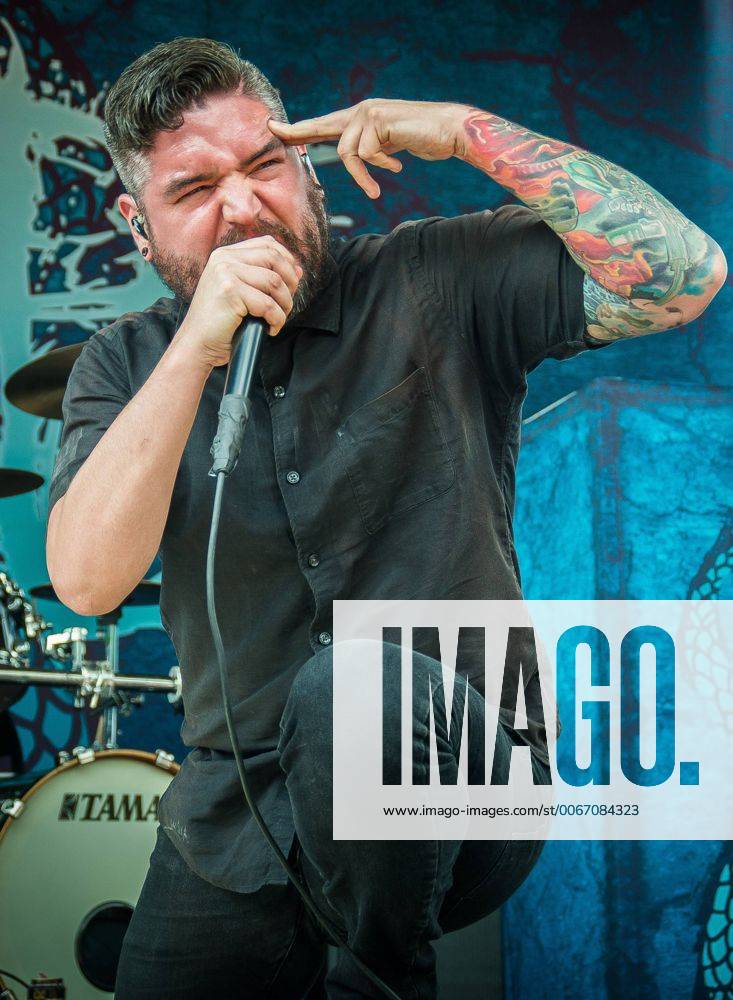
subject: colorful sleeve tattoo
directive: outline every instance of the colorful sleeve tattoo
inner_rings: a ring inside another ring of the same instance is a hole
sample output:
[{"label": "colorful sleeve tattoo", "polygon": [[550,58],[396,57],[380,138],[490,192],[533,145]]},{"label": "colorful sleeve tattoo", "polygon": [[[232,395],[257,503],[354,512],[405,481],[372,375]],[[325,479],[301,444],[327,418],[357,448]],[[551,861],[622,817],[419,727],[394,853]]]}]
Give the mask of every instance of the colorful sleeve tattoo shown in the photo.
[{"label": "colorful sleeve tattoo", "polygon": [[564,242],[572,256],[585,272],[584,301],[589,339],[605,341],[636,336],[684,324],[699,315],[726,280],[726,262],[720,247],[658,192],[634,174],[579,147],[544,136],[488,113],[472,108],[463,121],[465,139],[463,159],[482,170],[539,214]]}]

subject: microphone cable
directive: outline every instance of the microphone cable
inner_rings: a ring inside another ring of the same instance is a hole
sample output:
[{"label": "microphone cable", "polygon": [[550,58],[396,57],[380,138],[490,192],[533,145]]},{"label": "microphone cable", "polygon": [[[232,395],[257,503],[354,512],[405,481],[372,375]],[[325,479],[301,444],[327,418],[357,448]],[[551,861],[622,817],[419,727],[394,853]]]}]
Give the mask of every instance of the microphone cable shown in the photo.
[{"label": "microphone cable", "polygon": [[[215,461],[208,475],[216,477],[216,483],[206,561],[206,597],[208,618],[216,651],[224,717],[244,798],[254,820],[309,912],[334,946],[345,949],[361,972],[390,1000],[402,999],[358,957],[328,918],[318,909],[306,886],[291,867],[267,826],[251,793],[243,762],[243,754],[233,722],[225,652],[216,611],[215,598],[215,556],[224,487],[227,476],[235,466],[250,413],[250,389],[264,334],[264,322],[254,318],[247,318],[235,336],[232,358],[219,414],[219,428],[211,450]],[[232,370],[235,392],[226,393]]]}]

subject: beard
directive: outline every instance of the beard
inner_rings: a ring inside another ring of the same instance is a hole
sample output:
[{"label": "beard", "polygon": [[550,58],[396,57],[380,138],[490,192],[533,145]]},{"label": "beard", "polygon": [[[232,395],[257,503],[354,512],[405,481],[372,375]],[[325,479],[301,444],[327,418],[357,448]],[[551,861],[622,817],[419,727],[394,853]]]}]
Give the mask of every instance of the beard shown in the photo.
[{"label": "beard", "polygon": [[[302,237],[297,236],[293,231],[278,223],[261,220],[255,233],[246,233],[238,227],[233,228],[212,248],[231,245],[256,236],[271,235],[290,251],[304,270],[293,297],[293,307],[287,319],[297,316],[308,306],[329,276],[329,254],[330,234],[325,195],[309,176],[306,191],[307,204],[301,216]],[[164,284],[184,303],[190,304],[205,265],[188,256],[161,249],[155,241],[153,234],[149,232],[148,240],[150,249],[149,261]]]}]

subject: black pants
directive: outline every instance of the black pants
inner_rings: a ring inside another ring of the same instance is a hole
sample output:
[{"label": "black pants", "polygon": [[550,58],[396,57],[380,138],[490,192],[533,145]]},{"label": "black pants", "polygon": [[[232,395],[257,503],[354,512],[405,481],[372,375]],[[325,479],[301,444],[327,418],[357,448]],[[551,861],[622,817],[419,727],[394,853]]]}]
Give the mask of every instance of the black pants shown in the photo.
[{"label": "black pants", "polygon": [[[405,1000],[432,1000],[436,995],[435,955],[431,942],[443,933],[468,925],[498,908],[523,882],[541,853],[544,841],[333,841],[332,836],[331,774],[332,737],[330,652],[324,650],[311,657],[298,673],[281,720],[280,756],[293,809],[297,836],[292,856],[320,909],[340,928],[354,952]],[[324,962],[326,943],[292,886],[266,885],[255,893],[241,894],[218,888],[194,875],[160,828],[148,871],[123,947],[115,991],[116,1000],[203,1000],[210,998],[263,997],[293,1000],[307,995]],[[381,997],[379,993],[342,948],[325,984],[329,998]],[[512,742],[518,739],[502,727],[496,753],[507,762]],[[484,700],[469,686],[469,712],[483,722]],[[459,754],[444,733],[436,732],[440,759]],[[550,770],[533,756],[532,763],[536,783],[549,784]],[[414,709],[427,719],[427,705]],[[469,754],[483,751],[478,741]]]}]

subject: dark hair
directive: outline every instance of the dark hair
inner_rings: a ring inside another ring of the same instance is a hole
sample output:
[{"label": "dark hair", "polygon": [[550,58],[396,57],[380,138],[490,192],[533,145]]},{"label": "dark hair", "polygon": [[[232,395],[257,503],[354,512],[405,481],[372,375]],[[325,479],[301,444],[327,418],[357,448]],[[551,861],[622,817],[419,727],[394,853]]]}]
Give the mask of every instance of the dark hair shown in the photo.
[{"label": "dark hair", "polygon": [[208,39],[182,37],[158,45],[138,58],[124,70],[107,95],[104,107],[104,135],[114,164],[126,190],[138,200],[147,178],[146,152],[152,148],[155,137],[160,131],[174,130],[182,125],[184,111],[204,102],[209,95],[237,90],[263,102],[277,119],[287,123],[288,119],[278,91],[255,65],[239,56],[229,45]]}]

